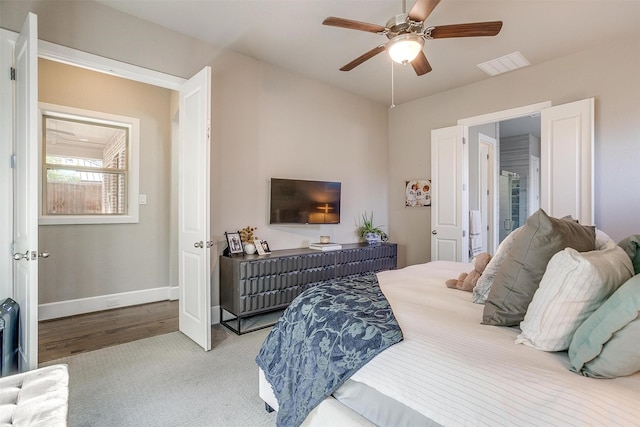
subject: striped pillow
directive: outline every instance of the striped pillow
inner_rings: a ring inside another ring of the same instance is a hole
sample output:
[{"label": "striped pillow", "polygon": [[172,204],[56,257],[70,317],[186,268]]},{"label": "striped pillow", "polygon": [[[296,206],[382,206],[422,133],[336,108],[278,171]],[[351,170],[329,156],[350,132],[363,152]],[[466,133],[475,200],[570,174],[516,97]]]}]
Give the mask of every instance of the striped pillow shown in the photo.
[{"label": "striped pillow", "polygon": [[482,324],[501,326],[517,326],[523,319],[535,292],[538,288],[548,263],[552,256],[565,248],[570,247],[580,251],[592,251],[595,247],[595,226],[583,226],[574,221],[549,217],[544,210],[540,209],[530,216],[518,234],[504,261],[497,272],[490,289],[483,311]]},{"label": "striped pillow", "polygon": [[571,248],[567,248],[555,254],[549,262],[538,289],[535,293],[523,320],[520,324],[521,332],[516,339],[516,343],[521,343],[547,351],[558,351],[567,350],[576,330],[615,290],[633,276],[633,266],[630,259],[622,248],[615,246],[609,249],[581,253]]}]

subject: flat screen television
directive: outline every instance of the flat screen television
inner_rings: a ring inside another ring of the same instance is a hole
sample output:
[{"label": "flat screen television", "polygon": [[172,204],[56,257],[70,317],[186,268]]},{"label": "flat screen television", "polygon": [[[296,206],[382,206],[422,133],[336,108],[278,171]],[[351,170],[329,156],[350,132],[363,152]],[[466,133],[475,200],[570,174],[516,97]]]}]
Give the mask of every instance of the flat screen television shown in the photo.
[{"label": "flat screen television", "polygon": [[272,178],[270,192],[270,224],[340,224],[341,182],[336,182]]}]

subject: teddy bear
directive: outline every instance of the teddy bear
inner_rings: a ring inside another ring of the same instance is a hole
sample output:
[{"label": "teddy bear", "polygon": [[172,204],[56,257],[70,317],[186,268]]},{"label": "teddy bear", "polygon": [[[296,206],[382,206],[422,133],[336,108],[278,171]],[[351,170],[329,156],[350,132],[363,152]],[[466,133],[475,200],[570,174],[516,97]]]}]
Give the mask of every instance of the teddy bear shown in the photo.
[{"label": "teddy bear", "polygon": [[456,279],[450,279],[445,282],[447,287],[471,292],[475,286],[482,273],[491,259],[491,255],[486,252],[482,252],[475,257],[473,261],[474,269],[468,273],[463,273]]}]

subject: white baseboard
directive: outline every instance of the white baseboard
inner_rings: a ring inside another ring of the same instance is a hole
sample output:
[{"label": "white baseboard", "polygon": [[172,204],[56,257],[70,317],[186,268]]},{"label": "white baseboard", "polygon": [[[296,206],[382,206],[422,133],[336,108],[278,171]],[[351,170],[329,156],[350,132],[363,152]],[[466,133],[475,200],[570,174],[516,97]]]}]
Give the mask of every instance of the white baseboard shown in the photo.
[{"label": "white baseboard", "polygon": [[[39,305],[39,320],[48,320],[104,310],[167,300],[177,300],[179,297],[179,289],[176,285],[171,287],[163,287],[144,290],[98,296],[94,297],[63,301],[54,303],[42,304]],[[220,323],[220,306],[213,306],[211,309],[211,324],[215,324]]]},{"label": "white baseboard", "polygon": [[162,287],[136,291],[70,300],[44,304],[39,304],[39,320],[46,320],[70,316],[80,314],[104,310],[167,300],[177,300],[179,295],[178,287]]}]

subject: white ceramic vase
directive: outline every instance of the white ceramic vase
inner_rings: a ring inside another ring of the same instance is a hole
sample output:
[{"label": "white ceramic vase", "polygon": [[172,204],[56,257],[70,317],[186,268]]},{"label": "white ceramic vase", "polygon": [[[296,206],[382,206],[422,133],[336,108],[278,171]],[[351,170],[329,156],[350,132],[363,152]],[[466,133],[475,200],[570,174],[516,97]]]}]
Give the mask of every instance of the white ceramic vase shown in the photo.
[{"label": "white ceramic vase", "polygon": [[256,248],[254,244],[252,243],[246,242],[248,243],[244,243],[243,248],[245,253],[249,255],[256,253]]}]

